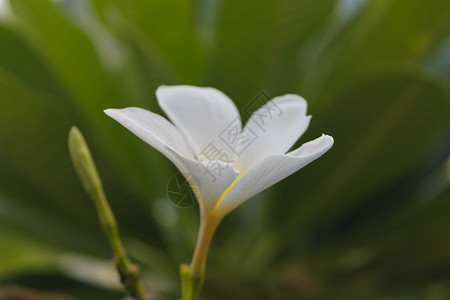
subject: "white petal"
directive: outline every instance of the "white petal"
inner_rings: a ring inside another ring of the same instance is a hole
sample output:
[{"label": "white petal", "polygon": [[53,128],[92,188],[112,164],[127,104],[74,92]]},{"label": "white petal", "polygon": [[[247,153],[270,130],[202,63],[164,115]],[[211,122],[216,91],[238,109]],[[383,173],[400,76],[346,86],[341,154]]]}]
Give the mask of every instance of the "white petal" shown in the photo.
[{"label": "white petal", "polygon": [[212,161],[200,161],[183,156],[168,148],[187,172],[182,175],[187,179],[199,201],[202,215],[209,213],[215,206],[220,197],[236,178],[238,175],[238,171],[236,171],[231,163],[226,163],[218,160]]},{"label": "white petal", "polygon": [[236,135],[240,132],[242,127],[238,110],[230,98],[220,91],[213,88],[186,86],[160,86],[156,92],[158,100],[160,106],[170,119],[179,129],[184,135],[186,139],[198,157],[203,160],[216,160],[231,161],[233,157],[233,149],[232,141],[229,137],[229,130],[235,131]]},{"label": "white petal", "polygon": [[216,206],[215,211],[221,214],[226,214],[250,198],[285,178],[308,164],[318,158],[331,148],[334,142],[332,137],[327,135],[324,135],[314,140],[304,144],[296,150],[286,154],[277,154],[266,157],[261,160],[252,168],[227,192]]},{"label": "white petal", "polygon": [[[122,109],[106,109],[105,113],[109,116],[117,121],[147,143],[159,151],[172,161],[182,172],[186,172],[179,164],[178,160],[174,157],[173,153],[176,152],[184,156],[193,158],[194,154],[178,129],[166,119],[161,116],[144,109],[135,107],[129,107]],[[173,152],[167,150],[172,148]]]},{"label": "white petal", "polygon": [[244,129],[239,141],[237,149],[239,155],[236,164],[237,169],[246,172],[262,158],[274,154],[285,154],[305,131],[309,124],[311,116],[306,116],[307,104],[303,98],[297,95],[289,95],[291,94],[274,98],[252,114]]}]

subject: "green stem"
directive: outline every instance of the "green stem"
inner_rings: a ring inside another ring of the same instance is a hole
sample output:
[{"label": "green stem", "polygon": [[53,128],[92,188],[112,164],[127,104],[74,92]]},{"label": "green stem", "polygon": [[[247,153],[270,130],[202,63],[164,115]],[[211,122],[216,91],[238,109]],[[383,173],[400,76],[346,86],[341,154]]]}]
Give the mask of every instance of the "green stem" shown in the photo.
[{"label": "green stem", "polygon": [[196,246],[191,264],[191,277],[201,279],[199,280],[203,281],[207,255],[212,237],[217,227],[220,222],[220,218],[209,217],[202,219]]},{"label": "green stem", "polygon": [[192,291],[191,290],[190,270],[190,266],[186,264],[182,264],[180,267],[180,272],[182,284],[182,300],[190,300],[191,298]]},{"label": "green stem", "polygon": [[139,267],[131,262],[122,243],[119,233],[119,229],[114,215],[105,195],[102,183],[94,162],[86,142],[82,134],[76,127],[72,127],[69,134],[69,150],[72,161],[85,189],[93,200],[99,217],[100,224],[114,252],[114,261],[117,269],[120,275],[121,281],[129,294],[136,300],[148,300],[150,299],[144,289],[139,276]]},{"label": "green stem", "polygon": [[207,216],[201,220],[200,228],[198,237],[192,261],[190,265],[182,265],[180,269],[182,281],[182,288],[183,300],[197,300],[199,296],[204,279],[204,275],[207,255],[212,238],[217,227],[221,220],[222,219],[214,216]]}]

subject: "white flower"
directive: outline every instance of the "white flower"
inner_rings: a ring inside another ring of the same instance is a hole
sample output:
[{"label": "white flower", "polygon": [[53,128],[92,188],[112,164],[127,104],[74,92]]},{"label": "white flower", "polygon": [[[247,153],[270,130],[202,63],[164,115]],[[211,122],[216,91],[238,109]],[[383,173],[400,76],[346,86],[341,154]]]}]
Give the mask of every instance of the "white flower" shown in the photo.
[{"label": "white flower", "polygon": [[308,127],[311,116],[306,116],[307,102],[298,95],[287,95],[276,97],[254,112],[243,129],[238,111],[232,100],[223,93],[213,88],[186,86],[160,86],[156,92],[159,104],[172,123],[161,116],[141,108],[131,107],[120,109],[106,109],[106,113],[163,154],[185,175],[197,193],[202,217],[213,215],[220,219],[245,201],[300,169],[319,157],[333,146],[332,136],[324,135],[303,145],[297,149],[287,152]]}]

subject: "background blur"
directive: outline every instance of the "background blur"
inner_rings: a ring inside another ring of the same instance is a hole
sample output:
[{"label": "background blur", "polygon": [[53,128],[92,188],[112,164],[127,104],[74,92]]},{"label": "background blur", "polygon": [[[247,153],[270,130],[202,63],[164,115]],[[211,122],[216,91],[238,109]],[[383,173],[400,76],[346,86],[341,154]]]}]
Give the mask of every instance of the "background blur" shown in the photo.
[{"label": "background blur", "polygon": [[83,190],[69,159],[66,139],[71,125],[79,126],[90,146],[130,254],[140,264],[149,289],[172,300],[179,297],[178,265],[191,259],[198,227],[198,207],[178,208],[167,197],[167,184],[178,172],[167,159],[104,114],[102,109],[140,106],[161,114],[154,93],[160,84],[187,84],[216,87],[231,97],[242,111],[262,90],[273,97],[287,93],[297,93],[308,99],[308,113],[314,115],[309,129],[295,146],[326,133],[335,137],[335,145],[325,156],[241,206],[223,221],[212,243],[202,299],[403,299],[450,300],[450,125],[450,0],[282,0],[274,1],[205,0],[189,1],[145,0],[60,0],[0,0],[0,297],[12,285],[65,294],[77,299],[119,299],[123,297],[110,261],[111,252],[97,222],[93,205]]}]

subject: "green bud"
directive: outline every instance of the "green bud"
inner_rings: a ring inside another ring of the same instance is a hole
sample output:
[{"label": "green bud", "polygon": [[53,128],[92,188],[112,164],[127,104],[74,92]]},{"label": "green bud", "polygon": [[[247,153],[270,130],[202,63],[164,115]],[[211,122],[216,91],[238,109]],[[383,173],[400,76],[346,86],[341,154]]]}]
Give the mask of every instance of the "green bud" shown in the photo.
[{"label": "green bud", "polygon": [[92,199],[94,201],[102,228],[108,238],[114,249],[118,249],[118,232],[116,221],[105,195],[100,177],[86,142],[82,134],[77,127],[73,126],[70,131],[68,143],[69,147],[69,150],[72,161],[84,187]]},{"label": "green bud", "polygon": [[92,196],[92,194],[97,192],[100,189],[102,189],[102,183],[90,152],[85,140],[82,134],[77,127],[73,126],[70,131],[68,140],[69,150],[72,161],[86,191]]},{"label": "green bud", "polygon": [[93,200],[96,207],[101,226],[115,254],[115,260],[116,267],[120,274],[125,288],[135,299],[144,300],[148,300],[149,298],[142,285],[137,266],[131,263],[122,244],[119,234],[119,230],[113,213],[106,198],[98,172],[86,142],[78,128],[74,126],[70,130],[68,142],[69,150],[72,161],[84,187]]}]

